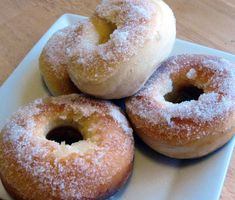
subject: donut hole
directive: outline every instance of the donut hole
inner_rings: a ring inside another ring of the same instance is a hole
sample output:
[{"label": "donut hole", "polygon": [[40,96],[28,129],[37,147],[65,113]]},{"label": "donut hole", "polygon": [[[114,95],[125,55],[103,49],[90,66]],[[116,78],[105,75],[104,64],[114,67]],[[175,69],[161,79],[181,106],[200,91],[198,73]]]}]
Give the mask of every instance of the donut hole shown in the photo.
[{"label": "donut hole", "polygon": [[107,20],[99,18],[100,17],[92,17],[91,21],[95,28],[97,33],[99,34],[99,44],[101,44],[105,43],[110,39],[110,35],[117,29],[117,26],[116,25],[112,23],[107,21]]},{"label": "donut hole", "polygon": [[185,86],[186,85],[178,87],[173,87],[173,90],[165,95],[164,97],[166,101],[174,103],[180,103],[185,101],[196,100],[200,97],[200,95],[204,93],[203,89],[201,89],[193,85],[189,85]]},{"label": "donut hole", "polygon": [[46,135],[46,139],[57,142],[57,143],[61,144],[63,141],[66,144],[70,145],[84,139],[81,133],[76,129],[70,126],[60,126],[62,127],[57,127],[53,129]]}]

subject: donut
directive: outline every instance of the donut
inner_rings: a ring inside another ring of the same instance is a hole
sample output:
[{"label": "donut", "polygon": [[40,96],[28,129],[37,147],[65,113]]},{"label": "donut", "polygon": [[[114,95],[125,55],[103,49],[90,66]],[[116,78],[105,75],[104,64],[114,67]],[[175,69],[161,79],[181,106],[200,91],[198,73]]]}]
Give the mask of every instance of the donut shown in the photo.
[{"label": "donut", "polygon": [[69,33],[76,25],[71,25],[54,33],[50,39],[48,41],[43,49],[39,59],[39,68],[42,75],[44,81],[47,87],[51,94],[55,96],[69,94],[74,93],[78,93],[79,90],[77,88],[70,79],[66,67],[67,69],[68,62],[68,58],[66,55],[66,44],[67,37]]},{"label": "donut", "polygon": [[[107,198],[113,194],[126,182],[132,171],[134,152],[134,147],[132,131],[125,117],[121,112],[119,108],[105,101],[100,101],[76,94],[72,94],[56,97],[50,97],[36,100],[32,103],[22,108],[17,112],[13,116],[2,129],[0,137],[0,176],[4,186],[11,196],[16,199],[25,200],[32,199],[37,200],[46,199],[50,200],[83,199],[102,199]],[[59,128],[65,129],[59,132]],[[70,130],[64,131],[69,128],[74,130]]]},{"label": "donut", "polygon": [[171,57],[159,67],[143,88],[134,96],[127,99],[125,103],[128,116],[131,121],[136,132],[145,143],[158,152],[170,157],[185,159],[200,157],[208,154],[222,146],[235,134],[235,65],[225,59],[214,56],[194,54],[190,55],[185,54]]},{"label": "donut", "polygon": [[175,39],[176,30],[175,23],[175,18],[170,8],[162,0],[150,0],[146,1],[138,0],[103,0],[97,7],[93,16],[85,21],[75,30],[70,33],[69,40],[69,44],[66,52],[69,59],[68,72],[71,79],[74,83],[82,92],[98,97],[106,99],[117,99],[129,96],[137,92],[163,60],[167,58],[172,49]]}]

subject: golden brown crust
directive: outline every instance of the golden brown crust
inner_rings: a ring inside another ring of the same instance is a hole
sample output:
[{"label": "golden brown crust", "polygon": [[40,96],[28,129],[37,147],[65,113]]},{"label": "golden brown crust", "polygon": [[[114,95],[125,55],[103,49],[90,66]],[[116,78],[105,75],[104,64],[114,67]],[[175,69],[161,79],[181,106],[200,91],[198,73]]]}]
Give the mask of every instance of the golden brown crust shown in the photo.
[{"label": "golden brown crust", "polygon": [[19,196],[21,195],[18,195],[14,188],[9,185],[1,175],[1,172],[0,174],[0,178],[5,189],[11,197],[15,200],[27,200],[29,199],[24,199]]},{"label": "golden brown crust", "polygon": [[[208,135],[197,140],[197,133],[192,133],[190,140],[187,137],[187,142],[182,143],[182,141],[186,140],[186,131],[177,132],[177,135],[169,136],[173,132],[175,133],[176,131],[172,130],[172,132],[164,131],[166,132],[158,132],[160,126],[152,126],[147,123],[143,122],[143,119],[139,120],[136,120],[136,115],[132,115],[130,111],[128,111],[128,115],[132,123],[132,126],[135,131],[146,144],[156,151],[162,154],[173,158],[184,159],[188,159],[201,157],[206,155],[210,153],[219,148],[228,142],[233,136],[235,131],[235,127],[228,129],[226,127],[222,127],[214,126],[214,129],[212,131],[208,131],[208,133],[213,133],[213,135]],[[161,127],[162,130],[167,130],[167,127]],[[222,132],[217,131],[222,129],[226,130]],[[202,126],[201,131],[205,131]]]},{"label": "golden brown crust", "polygon": [[55,95],[53,96],[75,93],[79,93],[79,91],[70,79],[68,74],[67,71],[68,59],[66,56],[66,38],[69,32],[73,29],[74,25],[65,28],[54,33],[47,43],[43,49],[39,59],[39,68],[42,75],[43,79],[51,94]]},{"label": "golden brown crust", "polygon": [[[233,136],[235,129],[234,125],[235,121],[235,107],[234,103],[235,97],[235,87],[234,83],[235,77],[235,67],[228,61],[214,56],[200,55],[180,55],[170,58],[164,62],[150,79],[142,90],[133,97],[130,97],[126,102],[127,113],[136,131],[145,142],[155,150],[171,157],[180,158],[191,158],[203,156],[213,151],[223,145]],[[175,88],[184,87],[188,85],[193,85],[203,90],[203,94],[200,95],[198,100],[194,100],[177,103],[172,103],[164,99],[165,95],[171,92]]]},{"label": "golden brown crust", "polygon": [[[95,100],[81,95],[67,95],[69,96],[51,97],[43,99],[39,99],[18,111],[4,127],[1,132],[0,139],[0,172],[6,187],[10,192],[12,196],[16,195],[23,199],[46,199],[50,200],[67,199],[96,199],[113,194],[125,181],[128,177],[132,169],[134,152],[134,143],[131,129],[126,119],[117,107],[108,102]],[[71,145],[59,144],[53,141],[47,140],[45,136],[48,132],[56,127],[64,125],[68,125],[78,129],[83,136],[84,140]]]},{"label": "golden brown crust", "polygon": [[[112,196],[120,190],[126,183],[131,176],[133,170],[134,158],[132,162],[128,167],[129,168],[126,172],[126,175],[124,175],[122,180],[120,180],[120,183],[116,185],[116,187],[109,191],[108,191],[100,196],[96,198],[91,199],[87,198],[80,199],[83,200],[95,200],[99,199],[100,200],[104,200]],[[17,193],[17,192],[14,188],[9,185],[1,175],[1,172],[0,174],[0,178],[4,187],[10,196],[15,200],[28,200],[30,199],[25,199],[21,198],[21,195]],[[53,199],[56,200],[60,200],[58,199]]]}]

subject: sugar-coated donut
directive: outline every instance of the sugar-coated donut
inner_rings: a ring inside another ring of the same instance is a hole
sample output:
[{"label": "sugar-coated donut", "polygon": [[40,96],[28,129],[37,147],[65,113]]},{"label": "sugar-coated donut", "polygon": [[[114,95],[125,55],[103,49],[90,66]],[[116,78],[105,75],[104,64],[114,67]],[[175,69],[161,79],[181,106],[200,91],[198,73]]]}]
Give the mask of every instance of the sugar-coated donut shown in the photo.
[{"label": "sugar-coated donut", "polygon": [[[91,99],[81,95],[71,95],[39,99],[18,111],[7,123],[2,130],[0,136],[0,176],[6,189],[11,195],[17,199],[26,200],[30,199],[39,200],[45,199],[49,200],[92,199],[102,199],[108,197],[118,190],[127,180],[132,171],[134,151],[134,147],[132,131],[124,115],[120,112],[119,108],[108,102]],[[49,131],[62,126],[70,126],[80,131],[84,139],[70,145],[63,143],[60,144],[46,138]]]},{"label": "sugar-coated donut", "polygon": [[70,35],[70,45],[66,51],[69,58],[68,72],[72,80],[81,91],[95,96],[107,99],[116,99],[132,95],[136,93],[162,61],[167,58],[174,44],[176,31],[175,22],[175,18],[170,8],[162,0],[149,0],[145,1],[139,0],[103,0],[97,7],[94,15],[83,23],[75,30]]},{"label": "sugar-coated donut", "polygon": [[147,144],[155,150],[165,155],[176,158],[193,158],[203,156],[215,150],[223,145],[234,135],[235,131],[235,66],[227,60],[213,56],[199,55],[182,55],[171,57],[159,67],[141,91],[126,101],[126,107],[128,115],[137,133],[143,140]]},{"label": "sugar-coated donut", "polygon": [[58,31],[52,35],[52,36],[44,47],[39,59],[39,67],[44,81],[47,87],[51,94],[55,96],[59,95],[75,93],[79,93],[77,88],[70,79],[67,71],[68,59],[65,52],[67,43],[66,42],[68,33],[72,31],[76,26],[77,25],[72,25]]}]

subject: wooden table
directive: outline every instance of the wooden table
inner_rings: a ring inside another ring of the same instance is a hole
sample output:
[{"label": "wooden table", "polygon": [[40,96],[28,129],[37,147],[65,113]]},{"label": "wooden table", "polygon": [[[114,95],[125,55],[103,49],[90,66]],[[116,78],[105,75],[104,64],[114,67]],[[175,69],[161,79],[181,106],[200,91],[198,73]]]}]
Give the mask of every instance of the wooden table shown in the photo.
[{"label": "wooden table", "polygon": [[[99,0],[57,0],[53,1],[47,0],[0,0],[0,86],[11,73],[17,65],[27,53],[58,17],[64,13],[78,13],[82,15],[91,15],[95,7]],[[205,45],[211,47],[235,53],[235,0],[230,0],[166,0],[175,13],[177,20],[177,37]],[[230,166],[223,189],[221,197],[222,200],[235,200],[235,155],[234,155],[230,164]]]}]

